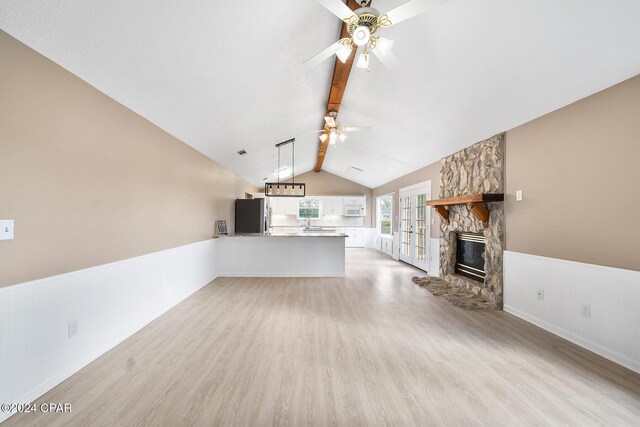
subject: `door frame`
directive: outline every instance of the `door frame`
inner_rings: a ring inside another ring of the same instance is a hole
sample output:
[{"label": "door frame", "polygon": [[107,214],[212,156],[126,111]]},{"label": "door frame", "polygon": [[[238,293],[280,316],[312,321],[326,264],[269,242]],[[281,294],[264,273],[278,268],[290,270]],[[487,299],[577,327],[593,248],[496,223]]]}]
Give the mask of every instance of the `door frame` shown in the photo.
[{"label": "door frame", "polygon": [[[415,252],[416,246],[414,229],[416,224],[416,207],[415,199],[417,195],[422,193],[422,189],[426,195],[425,200],[431,200],[431,180],[427,180],[413,185],[401,188],[398,192],[398,233],[399,237],[398,242],[400,260],[428,272],[431,256],[430,244],[431,224],[431,210],[425,206],[425,215],[426,233],[424,245],[425,255],[424,261],[416,261],[416,256]],[[403,231],[402,217],[403,213],[402,208],[402,202],[405,197],[411,197],[410,213],[411,217],[410,246],[410,255],[402,255]]]}]

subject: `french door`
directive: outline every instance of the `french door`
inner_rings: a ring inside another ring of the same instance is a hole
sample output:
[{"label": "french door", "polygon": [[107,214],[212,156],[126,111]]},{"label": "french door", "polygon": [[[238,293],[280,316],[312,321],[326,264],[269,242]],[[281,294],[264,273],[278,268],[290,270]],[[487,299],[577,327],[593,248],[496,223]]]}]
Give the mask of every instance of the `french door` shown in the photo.
[{"label": "french door", "polygon": [[428,181],[411,187],[400,189],[399,200],[399,256],[400,260],[413,265],[427,272],[429,262],[430,211],[424,202],[431,199],[430,193],[431,183],[432,182]]}]

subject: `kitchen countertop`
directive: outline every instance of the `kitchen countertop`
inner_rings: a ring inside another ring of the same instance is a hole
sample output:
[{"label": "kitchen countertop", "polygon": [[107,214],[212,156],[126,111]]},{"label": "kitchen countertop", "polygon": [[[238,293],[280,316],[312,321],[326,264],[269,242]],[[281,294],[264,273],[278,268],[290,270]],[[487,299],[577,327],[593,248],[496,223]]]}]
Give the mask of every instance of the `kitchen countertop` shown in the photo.
[{"label": "kitchen countertop", "polygon": [[263,233],[265,234],[257,233],[247,233],[231,235],[228,237],[349,237],[345,234],[340,232],[321,232],[281,232]]}]

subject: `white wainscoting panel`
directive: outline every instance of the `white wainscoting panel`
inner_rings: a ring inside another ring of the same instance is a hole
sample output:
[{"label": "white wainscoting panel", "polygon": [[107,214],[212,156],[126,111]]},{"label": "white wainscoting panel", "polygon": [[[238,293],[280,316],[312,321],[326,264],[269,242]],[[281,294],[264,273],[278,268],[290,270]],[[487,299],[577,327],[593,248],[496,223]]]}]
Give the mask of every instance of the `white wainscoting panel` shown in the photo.
[{"label": "white wainscoting panel", "polygon": [[[215,240],[211,239],[138,257],[8,287],[0,288],[0,403],[29,403],[125,339],[215,278]],[[77,320],[77,335],[69,337],[68,325],[71,320]],[[0,422],[11,414],[0,412]]]},{"label": "white wainscoting panel", "polygon": [[374,248],[379,249],[376,244],[377,233],[377,229],[375,228],[365,228],[365,242],[364,247],[367,248]]},{"label": "white wainscoting panel", "polygon": [[[505,251],[504,256],[504,310],[637,372],[640,372],[640,272]],[[590,318],[582,315],[582,304],[590,305]],[[544,299],[540,300],[537,295],[538,290],[544,290]]]},{"label": "white wainscoting panel", "polygon": [[400,233],[398,232],[393,232],[392,239],[393,237],[393,246],[392,251],[393,249],[392,257],[397,260],[399,260],[399,252],[400,248],[399,241]]},{"label": "white wainscoting panel", "polygon": [[345,275],[345,237],[292,237],[230,236],[217,239],[216,257],[217,275],[222,276],[241,277],[245,276],[254,277],[339,277]]},{"label": "white wainscoting panel", "polygon": [[430,261],[428,269],[428,273],[430,276],[439,277],[439,260],[440,256],[439,251],[439,238],[429,238],[430,257]]}]

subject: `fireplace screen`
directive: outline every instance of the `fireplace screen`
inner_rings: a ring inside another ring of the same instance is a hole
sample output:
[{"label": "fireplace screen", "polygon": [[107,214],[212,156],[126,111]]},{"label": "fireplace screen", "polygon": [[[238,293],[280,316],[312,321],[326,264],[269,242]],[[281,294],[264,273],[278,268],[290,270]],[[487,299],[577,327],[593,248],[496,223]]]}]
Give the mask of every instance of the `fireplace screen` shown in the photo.
[{"label": "fireplace screen", "polygon": [[483,253],[485,249],[485,239],[482,234],[466,233],[457,233],[457,240],[456,263],[456,273],[475,280],[483,282],[485,277]]}]

